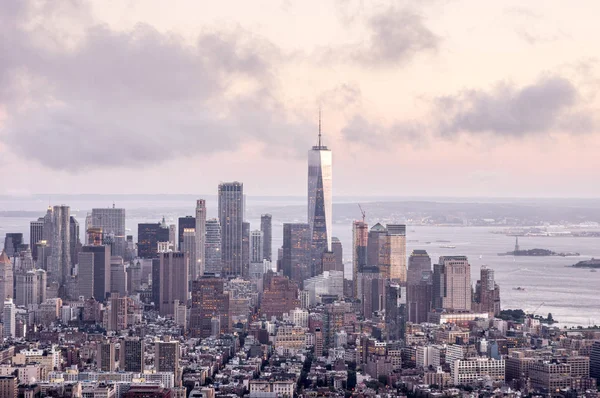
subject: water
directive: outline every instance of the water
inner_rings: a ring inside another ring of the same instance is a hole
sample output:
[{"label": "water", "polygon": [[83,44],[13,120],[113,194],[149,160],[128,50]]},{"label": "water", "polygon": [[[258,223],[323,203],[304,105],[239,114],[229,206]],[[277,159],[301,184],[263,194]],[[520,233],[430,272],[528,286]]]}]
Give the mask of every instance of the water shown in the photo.
[{"label": "water", "polygon": [[[496,280],[501,287],[502,308],[519,308],[546,316],[549,312],[564,326],[589,325],[600,324],[600,272],[591,272],[587,269],[574,269],[567,266],[592,257],[600,258],[600,238],[544,237],[520,237],[519,242],[522,249],[543,248],[559,252],[580,252],[580,257],[526,257],[498,256],[497,254],[513,250],[516,238],[490,233],[498,227],[448,227],[414,226],[407,227],[407,252],[417,249],[426,249],[435,263],[440,255],[466,255],[471,260],[473,284],[478,278],[480,266],[485,265],[494,269]],[[181,196],[119,196],[117,206],[126,208],[128,234],[137,237],[137,224],[143,222],[158,222],[164,215],[168,224],[176,224],[177,217],[194,214],[194,197],[189,195]],[[306,216],[305,202],[303,198],[252,198],[248,197],[246,217],[254,230],[260,228],[260,215],[267,212],[273,214],[273,247],[275,256],[282,243],[282,223],[287,222],[305,222]],[[7,232],[23,232],[25,241],[29,241],[29,222],[44,214],[49,200],[36,197],[13,199],[0,197],[0,211],[32,211],[32,214],[0,216],[0,246],[4,245],[2,236]],[[80,225],[84,225],[85,215],[91,208],[112,206],[111,197],[93,196],[72,196],[61,198],[52,198],[52,203],[64,203],[70,206]],[[340,239],[344,249],[347,275],[351,275],[351,260],[350,253],[352,233],[350,221],[334,219],[333,234]],[[215,217],[217,203],[215,197],[207,197],[208,218]],[[454,245],[455,249],[441,248],[442,245]],[[378,221],[366,219],[370,226]],[[515,287],[523,287],[525,291],[516,291]]]}]

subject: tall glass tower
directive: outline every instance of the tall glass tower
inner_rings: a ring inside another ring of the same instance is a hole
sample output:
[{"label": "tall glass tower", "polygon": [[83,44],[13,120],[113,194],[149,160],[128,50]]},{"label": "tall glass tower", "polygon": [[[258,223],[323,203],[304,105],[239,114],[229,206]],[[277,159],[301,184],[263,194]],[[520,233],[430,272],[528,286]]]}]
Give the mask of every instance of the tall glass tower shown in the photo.
[{"label": "tall glass tower", "polygon": [[317,269],[319,269],[318,264],[324,251],[331,251],[332,233],[332,153],[326,146],[322,145],[321,122],[321,118],[319,113],[319,125],[318,144],[311,149],[308,154],[308,221],[311,240],[311,251],[312,263],[311,276],[315,275]]}]

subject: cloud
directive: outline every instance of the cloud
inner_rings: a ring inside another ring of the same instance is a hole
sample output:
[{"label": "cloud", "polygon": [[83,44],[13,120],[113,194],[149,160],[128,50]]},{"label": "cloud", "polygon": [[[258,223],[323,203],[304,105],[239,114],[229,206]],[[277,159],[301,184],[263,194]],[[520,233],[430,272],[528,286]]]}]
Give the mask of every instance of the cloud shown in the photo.
[{"label": "cloud", "polygon": [[397,122],[390,126],[385,126],[379,123],[370,121],[360,115],[356,114],[350,119],[342,130],[342,137],[347,142],[362,147],[381,151],[392,150],[399,145],[407,144],[413,147],[421,147],[427,144],[427,140],[423,127],[419,123],[403,121]]},{"label": "cloud", "polygon": [[160,32],[150,25],[140,24],[129,31],[117,31],[99,23],[85,24],[77,34],[62,31],[53,37],[54,2],[42,2],[42,8],[26,2],[8,0],[0,5],[0,30],[2,47],[9,49],[7,58],[0,63],[0,104],[7,116],[0,128],[0,139],[11,150],[51,168],[72,171],[109,166],[155,164],[177,157],[197,156],[234,151],[249,142],[281,146],[283,150],[270,152],[288,155],[293,142],[302,141],[303,131],[311,125],[296,115],[291,115],[276,98],[277,85],[275,69],[282,56],[279,49],[269,42],[239,28],[227,31],[205,31],[192,43],[187,43],[178,35]]},{"label": "cloud", "polygon": [[465,91],[456,95],[438,98],[433,111],[440,116],[439,125],[439,134],[448,137],[461,133],[480,134],[487,133],[510,137],[520,137],[558,132],[570,133],[589,132],[595,128],[596,124],[591,112],[587,111],[583,106],[578,89],[566,78],[556,76],[542,78],[534,83],[520,88],[504,83],[489,92],[478,90]]},{"label": "cloud", "polygon": [[373,15],[368,19],[367,24],[370,36],[366,45],[359,45],[352,56],[361,63],[373,66],[400,64],[410,59],[420,52],[437,51],[441,39],[436,35],[424,24],[423,17],[410,9],[396,9],[392,8]]}]

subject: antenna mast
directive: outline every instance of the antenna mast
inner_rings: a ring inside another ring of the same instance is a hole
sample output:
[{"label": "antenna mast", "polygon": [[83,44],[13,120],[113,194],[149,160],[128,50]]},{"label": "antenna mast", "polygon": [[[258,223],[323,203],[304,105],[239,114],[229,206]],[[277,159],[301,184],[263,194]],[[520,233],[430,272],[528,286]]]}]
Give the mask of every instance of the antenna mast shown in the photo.
[{"label": "antenna mast", "polygon": [[321,129],[321,107],[319,107],[319,119],[318,136],[318,146],[320,149],[321,145],[321,138],[322,134]]}]

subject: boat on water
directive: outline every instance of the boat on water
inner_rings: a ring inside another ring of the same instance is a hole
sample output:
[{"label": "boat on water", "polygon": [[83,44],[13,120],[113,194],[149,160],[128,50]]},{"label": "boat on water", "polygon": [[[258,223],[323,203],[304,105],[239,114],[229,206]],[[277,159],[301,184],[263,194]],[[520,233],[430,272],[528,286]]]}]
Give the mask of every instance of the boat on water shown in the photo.
[{"label": "boat on water", "polygon": [[519,287],[512,288],[514,289],[512,290],[521,291],[525,291],[525,288],[523,288],[519,286]]},{"label": "boat on water", "polygon": [[440,248],[445,248],[452,249],[456,248],[456,246],[450,245],[441,245]]},{"label": "boat on water", "polygon": [[595,269],[591,269],[590,272],[597,272],[597,270]]}]

